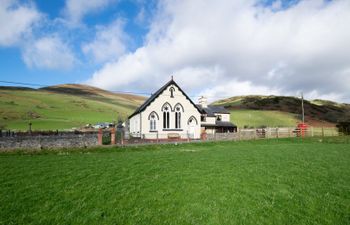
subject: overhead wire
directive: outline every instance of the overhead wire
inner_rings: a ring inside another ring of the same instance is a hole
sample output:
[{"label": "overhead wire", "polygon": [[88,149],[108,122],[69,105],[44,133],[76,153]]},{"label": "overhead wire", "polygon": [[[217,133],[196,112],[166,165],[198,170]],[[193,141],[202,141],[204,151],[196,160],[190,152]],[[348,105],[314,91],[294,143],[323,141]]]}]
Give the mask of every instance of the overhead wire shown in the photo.
[{"label": "overhead wire", "polygon": [[[34,83],[18,82],[14,81],[10,81],[0,80],[0,83],[8,84],[12,84],[28,86],[35,87],[46,87],[53,86],[55,85],[42,84]],[[137,92],[131,91],[113,90],[106,90],[113,93],[127,94],[142,95],[150,96],[154,93],[148,92]],[[212,98],[229,98],[233,96],[227,96],[209,95],[205,95],[205,97]],[[189,95],[189,97],[194,98],[198,97],[202,97],[202,95]],[[177,95],[177,96],[181,96],[179,95]],[[77,83],[72,83],[75,84]],[[176,93],[175,95],[176,97]]]}]

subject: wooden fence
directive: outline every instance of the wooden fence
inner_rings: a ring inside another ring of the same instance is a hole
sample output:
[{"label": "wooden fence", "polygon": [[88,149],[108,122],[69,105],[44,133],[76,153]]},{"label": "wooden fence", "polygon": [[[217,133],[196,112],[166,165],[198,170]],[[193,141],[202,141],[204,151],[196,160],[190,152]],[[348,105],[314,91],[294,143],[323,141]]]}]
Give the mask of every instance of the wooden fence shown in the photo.
[{"label": "wooden fence", "polygon": [[210,141],[231,140],[250,140],[266,138],[282,138],[303,137],[318,137],[335,136],[339,136],[344,135],[335,128],[327,127],[310,127],[305,130],[299,130],[294,127],[286,127],[284,128],[270,128],[248,129],[239,129],[234,133],[223,133],[207,134],[205,139]]}]

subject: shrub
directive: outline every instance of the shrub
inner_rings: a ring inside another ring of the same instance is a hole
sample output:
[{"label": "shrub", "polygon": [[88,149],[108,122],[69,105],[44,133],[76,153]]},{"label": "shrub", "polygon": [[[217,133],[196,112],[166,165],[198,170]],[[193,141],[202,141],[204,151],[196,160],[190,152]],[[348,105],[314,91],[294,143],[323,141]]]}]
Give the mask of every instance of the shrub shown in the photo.
[{"label": "shrub", "polygon": [[338,122],[336,126],[338,129],[338,131],[346,135],[350,135],[350,120],[348,121],[344,121]]}]

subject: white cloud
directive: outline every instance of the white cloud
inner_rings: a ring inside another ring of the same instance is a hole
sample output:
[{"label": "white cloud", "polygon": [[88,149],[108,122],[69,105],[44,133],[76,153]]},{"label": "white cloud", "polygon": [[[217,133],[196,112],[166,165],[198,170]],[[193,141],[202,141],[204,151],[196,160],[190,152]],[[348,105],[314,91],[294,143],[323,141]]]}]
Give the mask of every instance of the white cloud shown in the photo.
[{"label": "white cloud", "polygon": [[257,5],[256,1],[250,0],[233,1],[229,0],[210,1],[196,0],[189,1],[183,0],[176,1],[168,0],[159,3],[157,14],[153,18],[144,45],[132,53],[127,53],[113,62],[109,62],[94,74],[87,82],[103,88],[114,89],[122,89],[126,87],[132,87],[144,91],[155,90],[173,74],[190,92],[197,91],[199,86],[204,90],[210,90],[210,94],[219,96],[223,87],[227,90],[225,95],[270,93],[271,90],[280,94],[295,94],[301,90],[305,93],[315,93],[319,96],[332,96],[341,101],[350,101],[350,82],[349,78],[350,58],[350,12],[350,0],[338,0],[327,2],[320,0],[308,0],[300,1],[291,7],[282,9],[280,3],[276,3],[270,8]]},{"label": "white cloud", "polygon": [[[341,94],[337,93],[332,93],[322,94],[315,90],[309,92],[304,94],[304,97],[307,99],[325,99],[333,101],[339,101],[337,100],[342,99],[345,97]],[[301,95],[302,94],[298,95],[301,96]]]},{"label": "white cloud", "polygon": [[27,66],[32,67],[47,69],[68,69],[72,67],[76,62],[74,55],[66,43],[65,43],[57,36],[49,36],[33,41],[33,43],[29,43],[24,47],[22,55],[23,59]]},{"label": "white cloud", "polygon": [[103,9],[104,9],[110,4],[116,1],[117,0],[66,0],[65,8],[64,10],[64,14],[65,16],[72,25],[75,25],[80,23],[82,18],[89,13],[95,13]]},{"label": "white cloud", "polygon": [[213,100],[228,98],[234,96],[240,96],[249,94],[250,95],[279,95],[281,94],[280,90],[276,89],[271,89],[265,86],[254,85],[250,82],[249,81],[245,81],[241,82],[236,80],[232,80],[224,84],[208,88],[200,92],[198,96],[206,96],[210,102],[215,101]]},{"label": "white cloud", "polygon": [[107,26],[101,26],[97,27],[97,30],[95,38],[92,42],[84,44],[82,47],[83,52],[88,55],[91,55],[97,62],[101,62],[110,61],[117,59],[120,55],[124,53],[126,49],[126,43],[128,39],[127,34],[123,31],[124,23],[122,20],[116,20],[111,24]]},{"label": "white cloud", "polygon": [[18,1],[12,0],[0,0],[0,46],[11,46],[17,44],[21,41],[21,38],[26,35],[30,35],[32,31],[34,24],[41,18],[41,14],[37,11],[33,4],[25,4],[19,5]]}]

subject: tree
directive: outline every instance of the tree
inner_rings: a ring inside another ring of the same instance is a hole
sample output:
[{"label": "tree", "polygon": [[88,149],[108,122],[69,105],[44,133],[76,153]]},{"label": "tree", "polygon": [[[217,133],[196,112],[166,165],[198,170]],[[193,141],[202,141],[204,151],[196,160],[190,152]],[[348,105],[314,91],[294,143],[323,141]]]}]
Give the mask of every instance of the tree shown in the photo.
[{"label": "tree", "polygon": [[350,120],[348,121],[344,121],[338,122],[336,126],[338,129],[338,131],[346,135],[350,135]]}]

